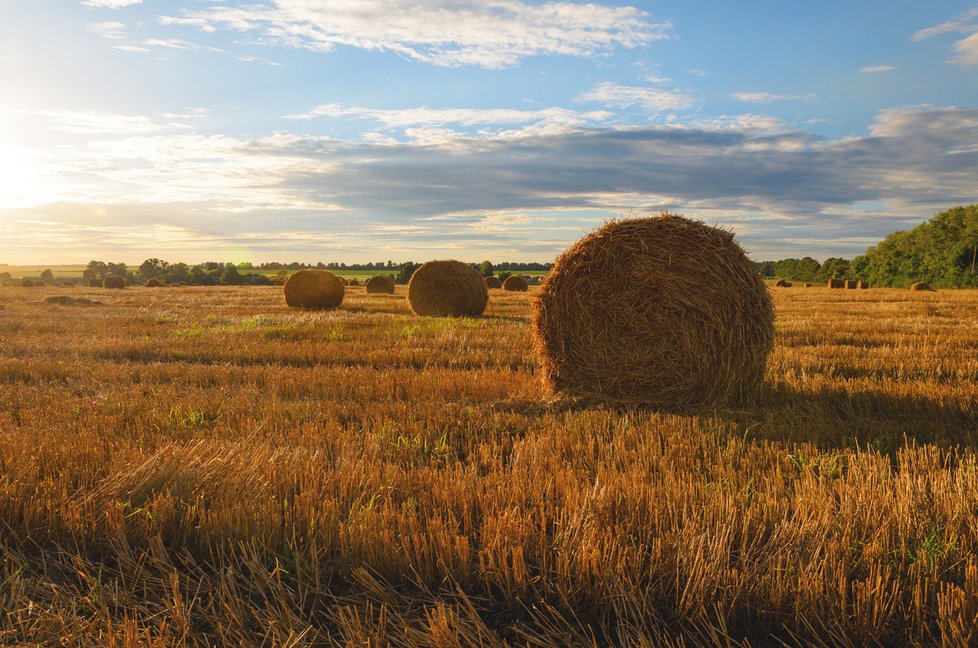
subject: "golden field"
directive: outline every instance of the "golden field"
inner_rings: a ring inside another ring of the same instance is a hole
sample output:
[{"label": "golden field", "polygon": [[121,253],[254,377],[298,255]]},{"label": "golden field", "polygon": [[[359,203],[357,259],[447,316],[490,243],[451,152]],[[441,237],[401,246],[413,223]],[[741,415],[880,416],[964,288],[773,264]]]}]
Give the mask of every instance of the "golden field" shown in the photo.
[{"label": "golden field", "polygon": [[[0,644],[111,646],[232,645],[300,646],[865,645],[976,645],[978,630],[978,291],[775,289],[777,339],[760,404],[696,417],[549,404],[536,375],[528,315],[533,293],[492,292],[486,318],[418,319],[408,309],[403,295],[372,295],[351,287],[341,310],[318,313],[288,310],[279,288],[47,289],[0,288]],[[105,302],[88,308],[44,304],[44,297],[67,294]]]}]

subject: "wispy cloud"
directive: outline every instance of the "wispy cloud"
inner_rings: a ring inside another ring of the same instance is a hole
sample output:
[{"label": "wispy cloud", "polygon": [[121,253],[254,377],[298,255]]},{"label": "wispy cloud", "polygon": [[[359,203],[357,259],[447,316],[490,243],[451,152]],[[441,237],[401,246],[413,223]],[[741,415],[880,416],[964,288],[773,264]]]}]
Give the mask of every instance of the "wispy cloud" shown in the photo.
[{"label": "wispy cloud", "polygon": [[860,69],[860,73],[883,73],[893,71],[899,68],[889,65],[875,65],[873,66],[866,66]]},{"label": "wispy cloud", "polygon": [[160,17],[163,25],[192,25],[208,32],[224,29],[257,33],[265,43],[325,52],[339,46],[393,52],[414,60],[441,66],[475,66],[501,68],[515,65],[523,58],[544,54],[586,56],[610,52],[616,47],[634,48],[669,36],[671,25],[653,21],[648,13],[633,7],[612,7],[595,4],[548,3],[531,4],[518,0],[429,0],[423,3],[406,0],[278,0],[273,4],[257,4],[238,7],[215,5],[202,10],[184,10],[180,15]]},{"label": "wispy cloud", "polygon": [[694,101],[692,97],[679,91],[645,87],[626,86],[611,82],[604,82],[591,90],[583,93],[577,97],[578,101],[599,103],[609,106],[621,108],[639,107],[650,113],[659,113],[687,108],[693,105]]},{"label": "wispy cloud", "polygon": [[804,94],[779,94],[767,92],[738,92],[733,94],[733,97],[739,101],[751,103],[769,103],[777,101],[809,101],[817,98],[817,95],[812,93]]},{"label": "wispy cloud", "polygon": [[978,8],[969,11],[959,17],[936,26],[920,30],[914,34],[913,41],[920,41],[932,38],[947,33],[960,33],[971,34],[965,38],[954,43],[952,47],[955,54],[948,61],[949,63],[964,66],[978,66]]},{"label": "wispy cloud", "polygon": [[134,5],[141,4],[143,0],[83,0],[82,4],[89,7],[106,8],[116,9]]}]

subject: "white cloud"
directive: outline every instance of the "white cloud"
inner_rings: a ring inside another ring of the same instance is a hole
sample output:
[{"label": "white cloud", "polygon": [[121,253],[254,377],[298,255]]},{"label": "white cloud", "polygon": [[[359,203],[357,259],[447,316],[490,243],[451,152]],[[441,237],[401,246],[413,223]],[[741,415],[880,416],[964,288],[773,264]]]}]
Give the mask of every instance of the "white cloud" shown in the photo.
[{"label": "white cloud", "polygon": [[334,103],[320,105],[305,113],[285,116],[289,119],[303,120],[319,117],[344,117],[376,121],[389,128],[402,128],[413,126],[432,128],[452,124],[464,127],[539,122],[556,125],[572,126],[605,120],[612,114],[605,111],[578,112],[560,108],[550,108],[538,110],[524,110],[503,108],[487,109],[434,109],[425,107],[401,109],[377,109]]},{"label": "white cloud", "polygon": [[964,66],[978,66],[978,19],[978,7],[951,21],[946,22],[936,26],[920,30],[913,37],[913,41],[920,41],[947,33],[965,33],[971,35],[954,43],[953,48],[955,54],[948,61],[949,63]]},{"label": "white cloud", "polygon": [[882,73],[896,70],[897,68],[895,66],[887,65],[876,65],[874,66],[866,66],[860,69],[860,73]]},{"label": "white cloud", "polygon": [[739,101],[753,103],[770,103],[776,101],[808,101],[817,98],[817,95],[812,93],[797,95],[799,94],[790,95],[770,93],[771,92],[739,92],[733,94],[733,97]]},{"label": "white cloud", "polygon": [[83,0],[82,4],[90,7],[107,8],[116,9],[134,5],[141,4],[143,0]]},{"label": "white cloud", "polygon": [[688,95],[678,91],[663,90],[656,88],[625,86],[610,82],[605,82],[590,90],[578,96],[577,101],[594,102],[621,108],[628,108],[634,106],[638,106],[650,113],[658,113],[687,108],[693,105],[693,98]]},{"label": "white cloud", "polygon": [[128,28],[126,24],[116,21],[104,21],[106,22],[92,23],[87,26],[88,30],[104,38],[112,40],[124,40],[128,38]]},{"label": "white cloud", "polygon": [[193,25],[211,33],[219,28],[258,33],[265,43],[322,51],[341,46],[393,52],[412,59],[440,66],[477,66],[496,69],[516,65],[522,58],[543,54],[586,56],[608,52],[617,47],[635,48],[669,36],[670,24],[653,22],[647,13],[633,7],[611,7],[595,4],[548,3],[530,4],[517,0],[428,0],[423,3],[405,0],[276,0],[275,4],[257,4],[238,7],[215,5],[199,11],[186,10],[179,16],[165,16],[160,19],[163,25]]}]

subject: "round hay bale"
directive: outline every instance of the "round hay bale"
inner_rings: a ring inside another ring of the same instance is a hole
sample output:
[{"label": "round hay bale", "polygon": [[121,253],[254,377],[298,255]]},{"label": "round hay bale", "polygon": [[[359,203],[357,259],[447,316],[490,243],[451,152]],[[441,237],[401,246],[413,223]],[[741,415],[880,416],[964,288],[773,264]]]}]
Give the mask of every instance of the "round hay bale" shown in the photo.
[{"label": "round hay bale", "polygon": [[793,285],[789,282],[783,279],[779,279],[775,284],[775,287],[779,287],[788,288],[792,286]]},{"label": "round hay bale", "polygon": [[916,282],[911,285],[910,290],[913,291],[932,291],[934,290],[928,283],[924,282]]},{"label": "round hay bale", "polygon": [[117,275],[113,275],[105,278],[102,284],[104,288],[117,289],[124,289],[127,285],[125,278]]},{"label": "round hay bale", "polygon": [[649,406],[670,410],[690,410],[750,400],[759,393],[774,338],[774,311],[766,285],[730,232],[666,212],[658,217],[611,221],[563,252],[546,278],[533,309],[533,329],[544,380],[551,392],[580,398]]},{"label": "round hay bale", "polygon": [[23,287],[34,287],[35,283],[31,280],[26,278],[22,280],[21,285]]},{"label": "round hay bale", "polygon": [[454,260],[437,260],[425,263],[414,272],[408,285],[408,300],[413,313],[422,316],[478,316],[483,313],[488,302],[488,290],[481,274],[470,265]]},{"label": "round hay bale", "polygon": [[528,282],[523,276],[511,275],[502,284],[504,290],[509,291],[513,291],[524,292],[528,290]]},{"label": "round hay bale", "polygon": [[395,282],[393,278],[388,275],[376,275],[367,280],[366,285],[366,293],[391,294],[395,293]]},{"label": "round hay bale", "polygon": [[314,310],[323,310],[337,308],[341,303],[344,296],[344,287],[337,277],[327,270],[300,270],[289,277],[284,286],[284,292],[287,305],[294,308]]},{"label": "round hay bale", "polygon": [[145,283],[145,287],[150,288],[156,288],[165,286],[164,282],[157,278],[151,278]]},{"label": "round hay bale", "polygon": [[831,278],[827,282],[827,287],[831,289],[840,289],[845,288],[845,281],[841,279]]},{"label": "round hay bale", "polygon": [[349,285],[354,286],[359,286],[360,284],[358,278],[354,277],[349,281]]},{"label": "round hay bale", "polygon": [[490,276],[485,278],[485,282],[487,289],[498,289],[502,288],[502,283],[497,276]]},{"label": "round hay bale", "polygon": [[344,287],[349,285],[349,280],[341,276],[337,276],[337,278],[341,283]]},{"label": "round hay bale", "polygon": [[103,281],[95,278],[89,280],[88,285],[90,287],[102,287],[103,283]]},{"label": "round hay bale", "polygon": [[813,286],[812,282],[805,282],[804,287],[806,288],[810,288]]},{"label": "round hay bale", "polygon": [[861,289],[868,289],[870,286],[869,282],[863,280],[859,280],[858,283],[858,288]]},{"label": "round hay bale", "polygon": [[846,280],[845,281],[845,288],[848,289],[857,289],[858,287],[858,283],[856,280],[848,279]]}]

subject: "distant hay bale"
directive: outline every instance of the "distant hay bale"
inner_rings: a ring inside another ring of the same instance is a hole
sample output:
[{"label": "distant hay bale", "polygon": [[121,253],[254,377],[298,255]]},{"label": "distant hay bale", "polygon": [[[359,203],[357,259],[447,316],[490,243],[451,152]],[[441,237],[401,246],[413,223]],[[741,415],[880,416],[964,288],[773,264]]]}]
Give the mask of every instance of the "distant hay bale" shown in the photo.
[{"label": "distant hay bale", "polygon": [[827,287],[831,289],[841,289],[845,288],[845,281],[841,279],[832,278],[828,280]]},{"label": "distant hay bale", "polygon": [[858,288],[858,284],[857,280],[856,280],[849,279],[845,280],[845,288],[848,289],[856,289]]},{"label": "distant hay bale", "polygon": [[779,279],[775,284],[775,287],[779,287],[788,288],[792,286],[793,285],[789,282],[783,279]]},{"label": "distant hay bale", "polygon": [[145,287],[150,288],[156,288],[165,286],[164,282],[157,278],[151,278],[145,283]]},{"label": "distant hay bale", "polygon": [[126,287],[127,283],[124,277],[116,275],[112,275],[105,278],[102,284],[104,288],[113,289],[122,289]]},{"label": "distant hay bale", "polygon": [[88,285],[90,287],[102,287],[103,283],[103,281],[99,279],[95,278],[89,280]]},{"label": "distant hay bale", "polygon": [[414,272],[408,285],[408,301],[413,312],[422,316],[478,316],[483,313],[488,302],[488,290],[481,274],[470,265],[454,260],[437,260],[425,263]]},{"label": "distant hay bale", "polygon": [[374,294],[393,294],[395,291],[395,282],[393,278],[388,275],[376,275],[367,280],[366,285],[366,292]]},{"label": "distant hay bale", "polygon": [[524,292],[528,290],[528,282],[523,276],[511,275],[502,284],[504,290],[511,291]]},{"label": "distant hay bale", "polygon": [[910,287],[910,291],[935,291],[928,283],[924,282],[914,282]]},{"label": "distant hay bale", "polygon": [[345,277],[339,276],[337,274],[337,278],[341,283],[344,287],[349,285],[349,279],[348,281]]},{"label": "distant hay bale", "polygon": [[358,278],[354,277],[349,281],[349,285],[352,286],[359,286],[360,284]]},{"label": "distant hay bale", "polygon": [[866,289],[870,288],[870,286],[869,282],[863,280],[859,280],[858,283],[858,288],[861,289]]},{"label": "distant hay bale", "polygon": [[485,282],[487,289],[498,289],[502,288],[502,283],[497,276],[490,276],[485,278]]},{"label": "distant hay bale", "polygon": [[766,362],[774,341],[774,312],[768,289],[730,232],[666,212],[658,217],[611,221],[563,252],[544,281],[533,311],[533,329],[544,381],[551,392],[574,397],[676,410],[698,409],[746,401],[756,396],[763,384]]},{"label": "distant hay bale", "polygon": [[21,285],[23,287],[34,287],[35,283],[30,279],[26,278],[22,280]]},{"label": "distant hay bale", "polygon": [[813,286],[812,282],[805,282],[804,287],[806,288],[810,288]]},{"label": "distant hay bale", "polygon": [[335,275],[328,271],[322,270],[300,270],[289,277],[284,286],[284,293],[286,302],[289,307],[311,310],[323,310],[336,308],[341,304],[344,296],[344,286]]}]

